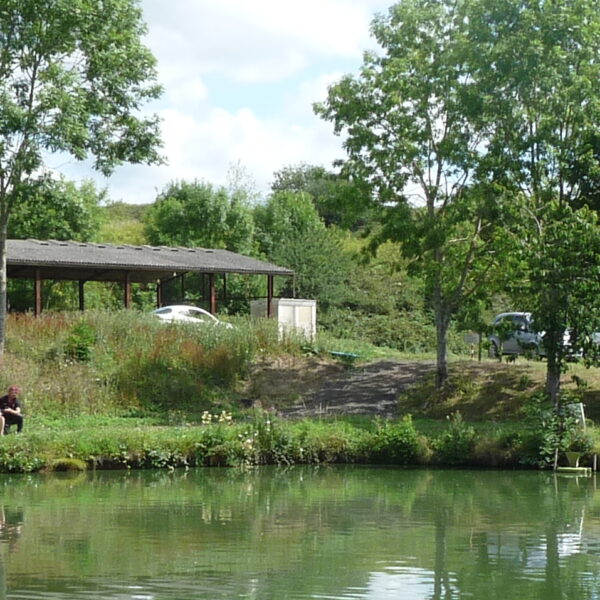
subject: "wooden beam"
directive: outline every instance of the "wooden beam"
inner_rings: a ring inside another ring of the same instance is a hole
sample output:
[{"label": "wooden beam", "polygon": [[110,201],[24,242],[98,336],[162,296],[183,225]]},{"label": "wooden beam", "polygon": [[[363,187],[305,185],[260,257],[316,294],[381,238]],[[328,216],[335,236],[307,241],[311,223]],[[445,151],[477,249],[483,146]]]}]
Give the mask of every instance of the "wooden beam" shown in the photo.
[{"label": "wooden beam", "polygon": [[160,278],[156,283],[156,302],[157,308],[159,308],[163,306],[163,286],[162,281]]},{"label": "wooden beam", "polygon": [[131,276],[129,271],[125,272],[124,285],[124,307],[128,310],[131,306],[132,293],[131,282]]},{"label": "wooden beam", "polygon": [[84,293],[84,289],[85,281],[81,280],[78,282],[79,296],[79,309],[80,311],[84,311],[85,303]]},{"label": "wooden beam", "polygon": [[41,272],[39,268],[36,268],[35,272],[34,289],[34,314],[36,317],[41,315],[42,309],[42,287]]},{"label": "wooden beam", "polygon": [[209,277],[209,283],[210,305],[210,311],[214,316],[217,312],[217,299],[215,281],[215,274],[210,272]]}]

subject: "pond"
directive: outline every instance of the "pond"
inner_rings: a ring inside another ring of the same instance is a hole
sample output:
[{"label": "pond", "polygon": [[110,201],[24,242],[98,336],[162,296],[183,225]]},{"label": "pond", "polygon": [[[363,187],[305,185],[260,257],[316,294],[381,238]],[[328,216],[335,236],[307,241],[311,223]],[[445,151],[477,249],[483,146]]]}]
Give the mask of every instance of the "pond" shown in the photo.
[{"label": "pond", "polygon": [[333,599],[404,600],[469,598],[480,599],[598,599],[600,591],[600,500],[595,477],[581,478],[538,472],[419,470],[341,466],[252,469],[199,469],[187,471],[118,472],[0,477],[0,598],[31,599],[189,600],[202,599]]}]

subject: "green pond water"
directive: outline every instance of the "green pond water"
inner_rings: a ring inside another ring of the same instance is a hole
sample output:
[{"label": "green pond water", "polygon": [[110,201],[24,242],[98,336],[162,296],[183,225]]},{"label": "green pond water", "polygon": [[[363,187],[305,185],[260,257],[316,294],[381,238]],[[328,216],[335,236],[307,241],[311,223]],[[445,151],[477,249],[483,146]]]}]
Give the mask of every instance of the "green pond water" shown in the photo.
[{"label": "green pond water", "polygon": [[122,472],[0,477],[0,599],[109,599],[113,600],[276,599],[503,599],[600,599],[600,498],[595,477],[581,478],[542,472],[459,471],[356,467],[287,468],[265,468],[242,471],[234,469],[204,469],[171,472]]}]

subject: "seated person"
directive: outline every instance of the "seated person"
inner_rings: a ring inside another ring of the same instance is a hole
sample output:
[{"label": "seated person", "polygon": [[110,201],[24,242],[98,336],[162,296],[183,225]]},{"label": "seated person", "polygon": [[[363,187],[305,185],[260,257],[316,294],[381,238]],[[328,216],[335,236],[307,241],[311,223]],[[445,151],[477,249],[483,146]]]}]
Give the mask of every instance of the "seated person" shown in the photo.
[{"label": "seated person", "polygon": [[8,394],[0,398],[0,436],[7,432],[9,427],[14,424],[17,425],[17,432],[21,432],[23,428],[23,416],[21,413],[21,406],[17,396],[21,391],[19,387],[15,385],[11,385],[8,389]]}]

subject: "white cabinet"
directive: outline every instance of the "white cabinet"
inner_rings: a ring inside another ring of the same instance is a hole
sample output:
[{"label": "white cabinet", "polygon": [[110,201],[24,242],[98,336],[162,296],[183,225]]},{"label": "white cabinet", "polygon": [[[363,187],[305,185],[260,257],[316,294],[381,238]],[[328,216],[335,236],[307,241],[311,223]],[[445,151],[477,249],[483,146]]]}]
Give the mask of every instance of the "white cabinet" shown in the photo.
[{"label": "white cabinet", "polygon": [[[272,301],[272,317],[278,321],[280,333],[296,330],[310,340],[314,339],[316,332],[316,300],[284,298],[274,298]],[[252,317],[267,317],[267,301],[262,299],[251,301],[250,306]]]}]

